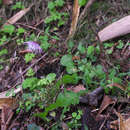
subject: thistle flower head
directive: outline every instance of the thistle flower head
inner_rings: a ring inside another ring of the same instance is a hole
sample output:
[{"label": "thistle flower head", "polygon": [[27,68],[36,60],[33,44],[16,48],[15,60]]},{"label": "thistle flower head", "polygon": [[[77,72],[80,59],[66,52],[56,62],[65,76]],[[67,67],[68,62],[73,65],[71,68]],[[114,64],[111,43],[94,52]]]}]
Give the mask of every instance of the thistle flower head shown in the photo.
[{"label": "thistle flower head", "polygon": [[30,41],[22,43],[28,47],[26,48],[36,54],[41,54],[43,51],[39,44],[33,41]]}]

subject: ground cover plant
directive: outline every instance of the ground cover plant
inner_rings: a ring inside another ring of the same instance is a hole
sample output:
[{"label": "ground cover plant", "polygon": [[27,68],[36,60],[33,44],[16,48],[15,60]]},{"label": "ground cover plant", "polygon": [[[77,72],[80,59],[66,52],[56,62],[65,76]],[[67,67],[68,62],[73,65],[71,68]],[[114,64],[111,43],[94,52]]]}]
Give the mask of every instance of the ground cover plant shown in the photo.
[{"label": "ground cover plant", "polygon": [[[130,102],[129,98],[130,94],[130,87],[129,78],[130,74],[129,70],[130,66],[129,56],[130,44],[129,34],[121,36],[102,42],[99,37],[98,32],[110,24],[130,14],[130,5],[129,1],[117,0],[110,1],[104,0],[97,1],[85,0],[48,0],[41,1],[33,0],[23,1],[13,0],[0,0],[0,81],[0,98],[1,120],[0,124],[2,130],[24,129],[31,130],[35,129],[38,130],[42,129],[49,130],[81,130],[97,130],[112,129],[127,130],[130,122],[130,113],[129,106]],[[78,12],[75,15],[74,12]]]}]

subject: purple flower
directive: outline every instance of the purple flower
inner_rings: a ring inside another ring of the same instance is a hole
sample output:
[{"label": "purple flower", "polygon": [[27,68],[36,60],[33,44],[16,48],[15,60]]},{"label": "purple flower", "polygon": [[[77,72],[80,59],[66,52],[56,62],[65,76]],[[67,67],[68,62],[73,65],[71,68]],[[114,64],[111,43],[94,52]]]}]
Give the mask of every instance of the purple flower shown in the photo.
[{"label": "purple flower", "polygon": [[22,43],[28,47],[26,48],[36,54],[41,54],[43,51],[39,44],[33,41],[30,41]]}]

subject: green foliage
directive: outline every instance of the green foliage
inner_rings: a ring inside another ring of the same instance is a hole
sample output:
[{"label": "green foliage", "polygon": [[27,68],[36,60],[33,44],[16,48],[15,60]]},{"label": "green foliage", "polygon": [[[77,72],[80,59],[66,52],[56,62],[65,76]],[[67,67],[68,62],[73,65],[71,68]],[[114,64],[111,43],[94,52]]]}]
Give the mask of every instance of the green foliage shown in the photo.
[{"label": "green foliage", "polygon": [[38,79],[34,77],[30,78],[26,78],[22,84],[23,88],[25,89],[29,88],[31,90],[35,89],[37,87]]},{"label": "green foliage", "polygon": [[0,56],[7,54],[8,54],[8,53],[7,49],[2,49],[0,52]]},{"label": "green foliage", "polygon": [[2,32],[6,34],[12,35],[15,31],[15,27],[12,25],[4,25],[2,29]]},{"label": "green foliage", "polygon": [[79,94],[69,91],[65,91],[64,93],[60,93],[57,98],[55,103],[51,104],[47,107],[46,107],[44,112],[42,113],[35,114],[35,116],[41,117],[42,119],[47,120],[46,115],[47,117],[48,112],[58,108],[61,107],[65,109],[71,105],[75,105],[79,103]]},{"label": "green foliage", "polygon": [[75,73],[71,75],[69,75],[67,74],[63,76],[62,81],[63,84],[77,84],[79,80],[79,78],[77,74]]},{"label": "green foliage", "polygon": [[72,117],[71,121],[66,124],[70,127],[68,128],[74,129],[72,128],[77,129],[81,127],[81,122],[80,124],[81,117],[83,114],[81,110],[78,110],[78,112],[74,112],[72,113]]},{"label": "green foliage", "polygon": [[84,54],[86,52],[86,48],[81,44],[83,43],[79,43],[78,48],[79,52],[82,54]]},{"label": "green foliage", "polygon": [[87,56],[93,55],[94,53],[94,49],[95,51],[94,46],[89,46],[87,49]]},{"label": "green foliage", "polygon": [[119,44],[115,47],[117,48],[120,49],[122,49],[124,45],[123,42],[124,41],[119,40]]},{"label": "green foliage", "polygon": [[41,48],[42,46],[43,50],[47,51],[50,46],[49,42],[47,41],[49,40],[47,35],[43,35],[45,36],[40,36],[39,39],[41,43]]},{"label": "green foliage", "polygon": [[16,4],[12,6],[12,10],[20,9],[24,9],[25,8],[23,4],[21,3],[23,2],[16,2]]},{"label": "green foliage", "polygon": [[117,83],[121,84],[122,82],[121,78],[117,76],[117,71],[115,69],[111,69],[109,75],[109,83],[114,83],[112,82]]},{"label": "green foliage", "polygon": [[17,29],[17,35],[19,35],[25,33],[27,31],[23,28],[21,27]]},{"label": "green foliage", "polygon": [[65,21],[65,20],[67,17],[68,16],[67,13],[63,12],[58,12],[57,10],[57,6],[59,8],[63,6],[65,2],[63,1],[65,0],[54,0],[56,1],[52,1],[48,2],[48,7],[50,14],[50,16],[45,19],[45,23],[48,24],[52,23],[52,22],[56,21],[59,23],[57,24],[59,28],[61,26],[64,25]]},{"label": "green foliage", "polygon": [[27,72],[26,75],[30,77],[33,76],[34,76],[35,73],[31,67]]},{"label": "green foliage", "polygon": [[0,45],[1,45],[5,44],[3,43],[7,41],[7,36],[5,35],[3,35],[1,39],[0,37]]},{"label": "green foliage", "polygon": [[20,38],[16,40],[17,44],[18,45],[22,45],[24,41],[24,39],[22,38]]},{"label": "green foliage", "polygon": [[35,54],[31,53],[27,53],[25,56],[25,62],[27,63],[31,61],[32,61],[32,60],[35,56]]},{"label": "green foliage", "polygon": [[72,74],[76,72],[77,72],[76,66],[75,68],[73,61],[72,60],[72,55],[68,54],[69,55],[65,55],[62,57],[60,62],[61,64],[62,65],[66,67],[66,71],[70,74]]},{"label": "green foliage", "polygon": [[55,73],[51,73],[47,75],[46,80],[50,83],[51,83],[55,80],[56,76],[56,74]]},{"label": "green foliage", "polygon": [[72,49],[74,46],[74,42],[73,41],[69,41],[68,44],[69,49]]},{"label": "green foliage", "polygon": [[114,44],[115,43],[105,43],[103,44],[105,49],[108,48],[112,47]]},{"label": "green foliage", "polygon": [[89,0],[78,0],[80,6],[84,6],[87,2]]},{"label": "green foliage", "polygon": [[[29,111],[32,107],[37,106],[41,108],[43,108],[46,104],[49,98],[49,93],[52,91],[50,86],[48,89],[48,86],[52,85],[56,78],[56,75],[53,73],[48,74],[46,77],[39,79],[38,79],[35,77],[27,78],[23,81],[22,86],[24,90],[24,93],[23,93],[22,97],[22,101],[20,103],[20,108],[22,109],[26,109],[24,110]],[[25,90],[29,90],[27,91],[25,91]]]},{"label": "green foliage", "polygon": [[60,65],[67,66],[73,66],[74,62],[73,64],[72,57],[72,55],[67,54],[69,55],[64,55],[61,59],[60,63],[62,64]]}]

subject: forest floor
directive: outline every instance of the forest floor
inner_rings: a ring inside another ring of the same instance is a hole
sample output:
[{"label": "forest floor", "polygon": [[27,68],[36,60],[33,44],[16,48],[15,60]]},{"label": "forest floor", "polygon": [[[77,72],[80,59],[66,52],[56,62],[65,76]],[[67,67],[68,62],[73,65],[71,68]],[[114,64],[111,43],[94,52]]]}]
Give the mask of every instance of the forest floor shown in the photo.
[{"label": "forest floor", "polygon": [[76,18],[72,17],[73,13],[74,2],[71,0],[38,0],[29,0],[25,1],[13,0],[0,0],[0,122],[1,130],[73,130],[130,130],[130,78],[130,59],[130,34],[128,34],[121,36],[102,42],[98,39],[98,32],[107,26],[124,17],[130,15],[130,0],[99,0],[98,2],[94,2],[81,17],[81,15],[86,6],[83,0],[81,0],[81,5],[79,15],[77,16],[79,7],[75,7],[76,15],[78,18],[76,29],[70,38],[70,30]]}]

